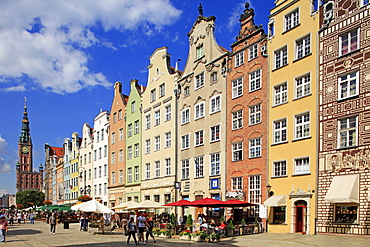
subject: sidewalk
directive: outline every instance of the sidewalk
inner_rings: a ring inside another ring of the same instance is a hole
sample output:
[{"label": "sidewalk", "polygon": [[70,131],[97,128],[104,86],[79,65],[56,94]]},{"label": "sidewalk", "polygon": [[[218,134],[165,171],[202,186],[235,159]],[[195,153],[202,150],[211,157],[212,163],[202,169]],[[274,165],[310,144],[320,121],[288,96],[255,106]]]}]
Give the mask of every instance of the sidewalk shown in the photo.
[{"label": "sidewalk", "polygon": [[[6,242],[1,244],[0,246],[19,247],[25,247],[32,246],[36,247],[57,246],[95,246],[103,247],[108,246],[135,246],[133,240],[131,240],[131,245],[126,245],[126,238],[118,228],[111,235],[91,234],[87,232],[79,231],[79,223],[74,223],[70,224],[70,229],[64,229],[62,224],[57,225],[56,235],[49,234],[49,225],[44,222],[36,222],[34,225],[28,224],[9,226],[9,231],[6,236]],[[370,246],[370,236],[340,235],[325,234],[315,235],[287,234],[265,233],[261,234],[239,236],[222,239],[217,244],[213,243],[197,242],[186,241],[178,239],[171,239],[157,238],[155,245],[151,239],[146,246],[168,246],[172,247],[179,246],[200,246],[204,247],[209,246],[245,246],[252,247],[256,246],[261,247],[284,247],[288,246],[301,247],[305,246],[330,247],[343,247],[341,246],[361,247]]]}]

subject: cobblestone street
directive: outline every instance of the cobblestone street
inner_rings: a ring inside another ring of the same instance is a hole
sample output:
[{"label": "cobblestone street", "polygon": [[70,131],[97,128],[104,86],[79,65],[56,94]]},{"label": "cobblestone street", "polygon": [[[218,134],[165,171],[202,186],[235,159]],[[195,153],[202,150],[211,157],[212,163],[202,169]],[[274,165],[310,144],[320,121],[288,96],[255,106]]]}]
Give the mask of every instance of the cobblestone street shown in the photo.
[{"label": "cobblestone street", "polygon": [[[29,224],[14,225],[9,227],[9,231],[6,236],[6,242],[1,244],[0,246],[19,247],[33,246],[37,247],[56,246],[126,246],[126,238],[119,229],[114,231],[113,234],[92,234],[88,232],[80,232],[78,223],[71,223],[69,229],[63,229],[63,225],[59,224],[56,231],[56,235],[49,234],[49,225],[43,222],[37,222],[33,225]],[[306,246],[329,247],[351,246],[356,247],[369,246],[370,236],[340,235],[329,235],[325,234],[315,235],[285,234],[264,233],[262,234],[239,236],[223,239],[218,244],[199,242],[193,242],[176,239],[171,239],[157,238],[157,242],[149,241],[146,246],[203,246],[205,245],[224,246],[288,246],[301,247]],[[131,240],[131,246],[134,246],[134,242]]]}]

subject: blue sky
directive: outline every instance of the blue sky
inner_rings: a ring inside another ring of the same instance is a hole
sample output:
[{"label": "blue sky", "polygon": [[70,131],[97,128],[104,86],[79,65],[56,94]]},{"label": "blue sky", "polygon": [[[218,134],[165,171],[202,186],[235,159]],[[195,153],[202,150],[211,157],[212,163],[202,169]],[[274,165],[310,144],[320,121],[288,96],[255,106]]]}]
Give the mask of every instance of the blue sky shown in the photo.
[{"label": "blue sky", "polygon": [[[205,16],[216,16],[216,39],[219,44],[229,50],[239,31],[239,18],[245,8],[246,0],[204,0],[198,1],[166,0],[28,0],[0,0],[0,86],[0,196],[4,193],[15,193],[15,165],[17,161],[17,146],[23,115],[23,100],[26,95],[34,153],[34,169],[45,162],[44,144],[61,147],[65,137],[71,137],[72,131],[80,133],[84,122],[93,125],[93,120],[101,109],[109,111],[113,95],[113,85],[116,80],[123,83],[123,92],[129,95],[129,83],[131,79],[138,79],[140,84],[146,86],[148,58],[157,47],[167,46],[171,57],[171,65],[175,66],[176,59],[181,59],[178,69],[183,70],[188,54],[188,39],[187,35],[199,14],[197,8],[202,3]],[[255,11],[255,25],[263,24],[266,28],[269,11],[274,5],[274,0],[249,0],[250,5]]]}]

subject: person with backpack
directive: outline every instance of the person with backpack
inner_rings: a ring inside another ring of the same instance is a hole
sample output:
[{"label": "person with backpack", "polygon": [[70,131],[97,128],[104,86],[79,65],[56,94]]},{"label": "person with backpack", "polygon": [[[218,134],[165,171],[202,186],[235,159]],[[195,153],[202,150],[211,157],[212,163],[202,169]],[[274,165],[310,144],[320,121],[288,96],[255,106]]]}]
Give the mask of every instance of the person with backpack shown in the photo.
[{"label": "person with backpack", "polygon": [[136,245],[138,245],[138,243],[136,239],[137,226],[134,221],[134,219],[132,216],[129,221],[127,226],[129,233],[127,240],[127,244],[129,244],[131,236],[132,236]]},{"label": "person with backpack", "polygon": [[156,240],[152,232],[154,226],[154,222],[152,217],[151,217],[147,220],[146,224],[147,228],[146,237],[146,241],[147,243],[150,235],[154,241],[155,244],[156,242]]}]

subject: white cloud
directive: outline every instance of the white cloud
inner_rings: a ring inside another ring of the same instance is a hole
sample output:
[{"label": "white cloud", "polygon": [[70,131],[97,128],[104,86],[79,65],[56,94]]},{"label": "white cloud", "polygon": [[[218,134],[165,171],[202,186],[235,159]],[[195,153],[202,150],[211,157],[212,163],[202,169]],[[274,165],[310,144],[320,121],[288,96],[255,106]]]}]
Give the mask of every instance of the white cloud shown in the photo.
[{"label": "white cloud", "polygon": [[10,173],[11,169],[11,167],[4,159],[0,157],[0,174],[9,173]]},{"label": "white cloud", "polygon": [[94,31],[102,27],[106,32],[115,29],[121,31],[139,31],[146,35],[151,35],[161,30],[163,26],[172,24],[182,12],[173,7],[169,0],[55,0],[51,1],[37,0],[0,0],[0,15],[2,19],[0,26],[0,81],[3,91],[22,91],[35,85],[24,85],[24,81],[31,82],[44,89],[58,93],[72,93],[86,87],[97,86],[106,86],[110,85],[103,74],[90,71],[88,65],[89,55],[82,49],[98,45],[109,47],[114,50],[116,46],[106,41],[100,41]]},{"label": "white cloud", "polygon": [[0,154],[4,154],[8,151],[6,151],[8,144],[5,139],[1,137],[1,134],[0,137]]},{"label": "white cloud", "polygon": [[9,194],[7,190],[5,189],[0,189],[0,195],[4,195]]},{"label": "white cloud", "polygon": [[[245,7],[246,2],[244,0],[240,2],[233,8],[233,9],[231,13],[229,15],[227,26],[228,29],[233,30],[234,27],[239,27],[240,25],[239,21],[240,17],[240,15],[244,13]],[[249,3],[249,8],[253,8],[253,6],[250,1],[250,0],[246,1]]]}]

